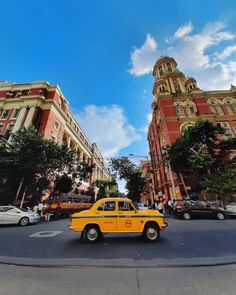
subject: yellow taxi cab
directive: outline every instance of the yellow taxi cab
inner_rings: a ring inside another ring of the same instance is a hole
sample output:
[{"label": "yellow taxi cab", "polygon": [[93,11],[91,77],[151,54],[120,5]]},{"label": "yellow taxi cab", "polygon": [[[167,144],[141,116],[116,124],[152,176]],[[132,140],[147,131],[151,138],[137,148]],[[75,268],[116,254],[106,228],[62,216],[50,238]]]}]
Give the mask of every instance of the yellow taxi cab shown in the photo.
[{"label": "yellow taxi cab", "polygon": [[139,209],[132,200],[125,198],[106,198],[99,200],[88,210],[76,213],[74,213],[71,217],[69,228],[70,229],[76,232],[81,232],[84,239],[89,242],[95,242],[99,240],[104,233],[142,233],[144,237],[147,241],[153,242],[158,240],[160,236],[160,231],[164,230],[167,226],[164,220],[164,215],[160,214],[157,210],[139,210]]}]

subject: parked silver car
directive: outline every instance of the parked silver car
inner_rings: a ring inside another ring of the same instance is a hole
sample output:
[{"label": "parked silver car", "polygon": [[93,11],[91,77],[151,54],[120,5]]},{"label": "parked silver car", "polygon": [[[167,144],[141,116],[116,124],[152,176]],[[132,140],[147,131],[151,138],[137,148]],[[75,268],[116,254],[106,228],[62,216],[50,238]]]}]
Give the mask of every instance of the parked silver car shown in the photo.
[{"label": "parked silver car", "polygon": [[22,226],[26,226],[26,225],[38,222],[40,219],[40,215],[31,211],[25,210],[27,209],[20,208],[13,206],[0,206],[0,223],[1,225],[10,224],[18,224]]},{"label": "parked silver car", "polygon": [[228,215],[235,215],[236,217],[236,203],[231,203],[225,206],[226,209],[225,210],[227,211]]}]

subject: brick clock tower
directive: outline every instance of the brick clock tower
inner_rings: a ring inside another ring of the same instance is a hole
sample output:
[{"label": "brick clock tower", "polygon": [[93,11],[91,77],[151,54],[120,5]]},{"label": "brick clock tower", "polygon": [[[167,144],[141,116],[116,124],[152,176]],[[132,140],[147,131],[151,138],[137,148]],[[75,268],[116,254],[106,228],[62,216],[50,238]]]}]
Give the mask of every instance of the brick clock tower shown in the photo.
[{"label": "brick clock tower", "polygon": [[[165,150],[166,145],[171,145],[181,134],[187,127],[194,125],[196,121],[200,119],[209,121],[215,124],[219,124],[228,130],[232,136],[236,136],[236,87],[232,85],[229,90],[225,90],[203,91],[198,88],[197,82],[194,78],[185,76],[182,72],[178,70],[176,61],[172,58],[167,56],[161,56],[157,61],[153,70],[153,75],[155,79],[153,90],[154,100],[152,104],[152,120],[149,127],[148,134],[148,139],[153,170],[153,178],[155,194],[161,194],[165,195],[166,199],[180,198],[186,193],[186,186],[189,186],[188,180],[180,179],[177,176],[171,169],[170,164],[164,160]],[[195,188],[191,187],[192,191]]]}]

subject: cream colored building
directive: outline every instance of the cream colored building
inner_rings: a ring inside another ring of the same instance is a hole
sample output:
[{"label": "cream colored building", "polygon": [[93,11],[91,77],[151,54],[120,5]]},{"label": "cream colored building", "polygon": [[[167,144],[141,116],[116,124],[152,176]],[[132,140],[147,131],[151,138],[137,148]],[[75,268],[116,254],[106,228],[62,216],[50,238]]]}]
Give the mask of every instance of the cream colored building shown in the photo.
[{"label": "cream colored building", "polygon": [[38,81],[36,82],[19,84],[4,82],[0,82],[0,135],[7,140],[10,140],[11,133],[15,132],[23,127],[28,127],[31,123],[35,126],[37,130],[47,138],[52,138],[61,145],[64,141],[69,148],[76,151],[80,159],[85,162],[94,166],[93,173],[90,178],[90,183],[96,180],[107,180],[111,178],[109,173],[105,167],[103,157],[96,144],[90,142],[84,131],[83,131],[70,109],[68,100],[65,98],[58,85],[52,85],[44,81]]}]

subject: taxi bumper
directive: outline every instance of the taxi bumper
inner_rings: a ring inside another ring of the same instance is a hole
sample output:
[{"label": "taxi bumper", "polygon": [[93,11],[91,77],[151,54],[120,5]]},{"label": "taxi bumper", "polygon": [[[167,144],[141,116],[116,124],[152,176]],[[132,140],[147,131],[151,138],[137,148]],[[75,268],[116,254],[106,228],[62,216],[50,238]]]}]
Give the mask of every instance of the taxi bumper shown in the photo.
[{"label": "taxi bumper", "polygon": [[164,230],[167,226],[168,228],[168,223],[165,222],[162,226],[162,230]]}]

